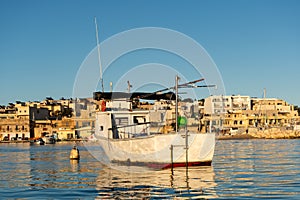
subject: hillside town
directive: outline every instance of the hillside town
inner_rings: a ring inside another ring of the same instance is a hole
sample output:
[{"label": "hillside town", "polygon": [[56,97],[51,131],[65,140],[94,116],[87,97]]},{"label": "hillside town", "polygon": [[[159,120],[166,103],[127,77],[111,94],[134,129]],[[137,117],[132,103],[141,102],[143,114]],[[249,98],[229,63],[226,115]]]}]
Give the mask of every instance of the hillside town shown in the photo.
[{"label": "hillside town", "polygon": [[[179,115],[187,118],[187,126],[191,129],[201,132],[211,131],[217,132],[219,136],[224,136],[247,135],[258,138],[275,138],[271,133],[280,132],[281,136],[277,138],[298,137],[299,123],[299,114],[295,107],[283,100],[272,98],[251,98],[250,96],[233,95],[229,96],[211,96],[195,102],[190,99],[185,99],[179,102]],[[28,141],[51,135],[58,140],[88,139],[95,128],[95,112],[100,112],[113,106],[114,102],[106,100],[95,100],[94,98],[76,99],[67,99],[63,98],[56,100],[48,96],[45,100],[32,102],[22,102],[18,101],[0,107],[0,141]],[[162,100],[153,102],[135,102],[136,109],[149,110],[151,124],[162,133],[167,133],[174,130],[175,118],[175,102],[172,100]]]}]

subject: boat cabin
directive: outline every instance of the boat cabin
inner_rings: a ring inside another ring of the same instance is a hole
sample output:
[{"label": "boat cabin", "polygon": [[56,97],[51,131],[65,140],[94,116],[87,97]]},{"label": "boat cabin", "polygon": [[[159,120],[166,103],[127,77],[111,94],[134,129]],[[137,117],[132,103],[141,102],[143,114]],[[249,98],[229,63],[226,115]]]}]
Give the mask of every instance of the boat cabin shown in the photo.
[{"label": "boat cabin", "polygon": [[174,96],[173,93],[165,93],[156,95],[152,93],[131,93],[133,94],[125,93],[107,93],[96,92],[94,95],[94,99],[100,101],[100,107],[98,112],[96,112],[96,118],[95,129],[96,137],[102,137],[114,139],[121,139],[138,137],[150,135],[150,110],[144,110],[134,109],[133,103],[135,100],[140,98],[153,100],[158,99],[173,99]]},{"label": "boat cabin", "polygon": [[128,111],[123,110],[119,111],[114,111],[96,112],[96,122],[95,133],[100,134],[95,136],[100,136],[113,139],[120,139],[136,137],[140,136],[149,135],[150,133],[149,111]]}]

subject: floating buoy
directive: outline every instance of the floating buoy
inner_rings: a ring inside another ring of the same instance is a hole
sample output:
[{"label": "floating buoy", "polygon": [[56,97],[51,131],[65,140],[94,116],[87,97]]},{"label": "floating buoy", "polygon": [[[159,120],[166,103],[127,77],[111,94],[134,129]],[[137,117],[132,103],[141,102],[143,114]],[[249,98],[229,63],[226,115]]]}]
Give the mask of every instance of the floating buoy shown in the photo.
[{"label": "floating buoy", "polygon": [[80,158],[79,151],[76,145],[72,148],[72,149],[70,153],[70,160],[79,160]]}]

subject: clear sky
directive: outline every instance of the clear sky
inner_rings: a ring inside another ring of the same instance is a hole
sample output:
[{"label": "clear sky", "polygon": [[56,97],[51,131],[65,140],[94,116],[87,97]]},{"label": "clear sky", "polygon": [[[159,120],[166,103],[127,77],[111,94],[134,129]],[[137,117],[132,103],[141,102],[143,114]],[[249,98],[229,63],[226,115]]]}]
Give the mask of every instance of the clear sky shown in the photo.
[{"label": "clear sky", "polygon": [[42,100],[46,97],[50,96],[54,98],[71,97],[75,77],[80,66],[86,56],[96,47],[94,16],[98,21],[100,42],[120,32],[139,27],[160,27],[172,29],[186,34],[203,46],[210,55],[218,67],[225,85],[227,94],[234,94],[249,95],[253,97],[262,97],[263,88],[267,88],[267,97],[274,97],[284,99],[293,104],[300,105],[300,94],[299,90],[300,82],[300,1],[294,0],[193,0],[187,1],[165,0],[138,1],[132,0],[94,0],[74,0],[29,0],[25,1],[17,0],[0,0],[0,91],[0,106],[18,100],[27,101]]}]

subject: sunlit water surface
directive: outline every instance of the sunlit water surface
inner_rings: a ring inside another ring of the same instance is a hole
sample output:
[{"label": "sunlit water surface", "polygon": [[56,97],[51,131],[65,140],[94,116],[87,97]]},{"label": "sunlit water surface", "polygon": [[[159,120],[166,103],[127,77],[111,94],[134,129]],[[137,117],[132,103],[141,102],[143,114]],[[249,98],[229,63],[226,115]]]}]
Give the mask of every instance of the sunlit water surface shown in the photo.
[{"label": "sunlit water surface", "polygon": [[212,167],[191,167],[187,172],[185,168],[176,168],[172,173],[171,169],[156,171],[145,171],[141,173],[131,173],[109,168],[97,161],[86,149],[83,144],[79,144],[81,158],[79,162],[69,160],[69,153],[74,143],[60,143],[45,146],[25,144],[0,144],[0,199],[6,198],[60,199],[64,198],[79,199],[152,199],[172,198],[197,199],[209,199],[273,198],[300,199],[300,140],[225,140],[217,142],[214,160]]}]

